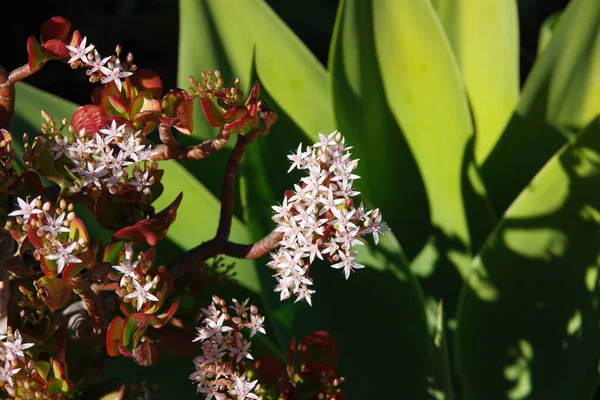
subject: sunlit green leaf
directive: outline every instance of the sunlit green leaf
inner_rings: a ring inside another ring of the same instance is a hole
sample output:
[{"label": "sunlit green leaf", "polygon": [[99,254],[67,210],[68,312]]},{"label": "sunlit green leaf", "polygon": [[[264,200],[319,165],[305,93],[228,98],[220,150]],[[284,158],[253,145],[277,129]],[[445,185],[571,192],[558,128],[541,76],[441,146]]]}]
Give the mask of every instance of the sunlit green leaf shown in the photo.
[{"label": "sunlit green leaf", "polygon": [[519,41],[517,7],[516,0],[493,1],[489,2],[477,0],[433,0],[432,2],[443,25],[462,73],[472,110],[476,133],[475,148],[476,159],[479,165],[487,156],[504,130],[519,99]]},{"label": "sunlit green leaf", "polygon": [[520,192],[556,151],[594,118],[600,109],[600,23],[600,3],[596,0],[573,0],[567,7],[557,23],[553,36],[528,77],[524,87],[521,100],[507,128],[481,169],[491,202],[498,215],[503,213]]},{"label": "sunlit green leaf", "polygon": [[600,355],[600,332],[598,328],[598,272],[600,265],[600,121],[596,118],[572,143],[558,153],[537,175],[511,206],[475,261],[470,279],[472,288],[485,284],[489,289],[484,297],[466,284],[463,289],[458,316],[457,349],[459,371],[463,380],[466,399],[589,399],[596,385]]},{"label": "sunlit green leaf", "polygon": [[560,11],[549,15],[543,23],[540,29],[538,43],[538,51],[537,49],[538,56],[541,55],[546,48],[549,43],[551,39],[559,19],[563,12]]}]

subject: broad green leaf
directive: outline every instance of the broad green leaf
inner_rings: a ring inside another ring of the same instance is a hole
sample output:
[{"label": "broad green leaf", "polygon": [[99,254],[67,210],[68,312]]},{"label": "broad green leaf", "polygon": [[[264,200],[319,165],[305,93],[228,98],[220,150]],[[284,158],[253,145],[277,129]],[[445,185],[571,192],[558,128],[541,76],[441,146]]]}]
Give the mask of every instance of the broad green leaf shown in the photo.
[{"label": "broad green leaf", "polygon": [[483,282],[491,289],[484,298],[466,284],[463,288],[458,317],[457,346],[458,364],[466,399],[590,399],[597,382],[600,342],[598,299],[598,274],[600,266],[600,140],[600,122],[597,117],[575,139],[548,162],[511,206],[475,260],[471,277],[474,286]]},{"label": "broad green leaf", "polygon": [[573,0],[567,7],[557,24],[552,38],[528,77],[524,86],[521,100],[506,130],[481,168],[482,174],[494,209],[498,215],[502,214],[521,191],[556,151],[597,115],[600,108],[600,17],[600,3],[596,0]]},{"label": "broad green leaf", "polygon": [[360,191],[374,207],[380,207],[384,219],[393,230],[409,258],[413,258],[422,248],[426,242],[431,230],[428,200],[423,181],[410,148],[386,101],[382,79],[379,72],[374,43],[372,1],[347,0],[340,3],[329,59],[332,96],[337,126],[353,149],[352,154],[360,160]]},{"label": "broad green leaf", "polygon": [[[274,99],[287,111],[294,122],[302,128],[304,132],[315,138],[320,131],[330,132],[334,127],[331,106],[327,96],[327,77],[325,69],[303,44],[265,2],[257,0],[250,0],[236,3],[234,7],[229,3],[216,0],[201,2],[193,0],[180,0],[181,22],[180,55],[178,74],[178,84],[187,87],[187,75],[199,76],[201,68],[212,69],[224,69],[233,75],[223,77],[232,81],[236,77],[240,77],[245,88],[250,87],[253,52],[255,56],[257,70],[261,72],[261,86],[269,88]],[[219,61],[220,65],[209,65]]]},{"label": "broad green leaf", "polygon": [[539,34],[537,53],[539,57],[546,48],[549,43],[551,39],[559,19],[563,12],[559,11],[548,16],[541,26]]},{"label": "broad green leaf", "polygon": [[[388,105],[403,133],[420,170],[429,202],[432,230],[430,243],[414,262],[415,267],[422,274],[429,274],[435,263],[453,263],[462,276],[466,275],[470,264],[471,252],[478,249],[479,244],[491,229],[492,219],[487,207],[485,189],[481,184],[473,159],[473,130],[467,100],[457,64],[438,18],[431,4],[424,0],[405,2],[389,0],[377,2],[373,10],[373,22],[376,52]],[[394,184],[403,185],[402,176],[399,176]],[[450,288],[459,283],[455,276]],[[451,305],[452,300],[440,295]]]},{"label": "broad green leaf", "polygon": [[519,99],[519,40],[517,6],[516,0],[509,0],[488,2],[477,0],[433,0],[432,2],[442,23],[462,72],[474,119],[476,136],[475,145],[475,157],[479,165],[485,160],[505,128]]},{"label": "broad green leaf", "polygon": [[[391,232],[387,232],[378,247],[362,246],[358,249],[361,262],[368,267],[353,274],[347,282],[339,271],[332,269],[327,262],[314,263],[309,274],[314,280],[313,308],[305,302],[296,303],[291,299],[282,302],[273,290],[276,283],[271,270],[265,267],[259,270],[265,301],[269,309],[269,316],[277,321],[280,340],[287,344],[293,335],[298,340],[317,330],[328,330],[337,341],[340,357],[338,368],[339,375],[347,378],[341,389],[350,397],[360,397],[372,394],[373,386],[365,383],[365,368],[377,364],[377,393],[384,396],[395,396],[399,386],[407,398],[425,398],[430,351],[422,296],[419,284],[409,270],[405,259]],[[268,137],[260,137],[248,148],[244,161],[242,194],[247,224],[254,240],[258,240],[276,227],[271,218],[273,214],[271,206],[282,202],[284,190],[293,188],[302,175],[297,171],[287,174],[289,163],[286,155],[297,148],[299,142],[305,137],[301,129],[270,95],[270,91],[265,90],[262,95],[280,114]],[[357,315],[368,315],[370,320],[385,320],[386,328],[379,331],[377,336],[380,343],[394,343],[386,348],[384,358],[379,352],[357,351],[357,344],[364,340],[364,331],[350,327]],[[361,191],[362,178],[354,184]],[[265,265],[268,261],[266,256],[258,264]],[[381,304],[382,294],[386,297],[385,305]],[[362,174],[362,163],[356,172]],[[260,70],[257,77],[262,80]]]},{"label": "broad green leaf", "polygon": [[455,397],[451,380],[450,363],[448,348],[448,342],[446,332],[446,319],[443,307],[443,301],[440,299],[437,309],[437,315],[433,339],[433,359],[432,372],[428,380],[428,392],[431,397],[436,400],[454,400]]}]

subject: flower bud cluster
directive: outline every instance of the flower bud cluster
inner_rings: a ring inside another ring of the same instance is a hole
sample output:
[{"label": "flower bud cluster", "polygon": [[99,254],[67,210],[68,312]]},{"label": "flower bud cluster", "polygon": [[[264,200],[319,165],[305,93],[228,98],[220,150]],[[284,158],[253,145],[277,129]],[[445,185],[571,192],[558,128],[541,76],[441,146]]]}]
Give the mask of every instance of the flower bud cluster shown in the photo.
[{"label": "flower bud cluster", "polygon": [[311,305],[311,295],[315,292],[308,287],[314,283],[309,276],[309,268],[316,258],[321,259],[327,258],[335,269],[342,269],[347,280],[353,270],[365,267],[356,262],[355,246],[364,244],[363,236],[371,232],[377,245],[380,234],[390,229],[381,224],[381,214],[378,209],[366,210],[362,203],[357,209],[354,205],[353,198],[361,193],[353,189],[354,180],[360,178],[354,172],[358,164],[358,159],[353,160],[341,132],[336,131],[327,136],[319,134],[320,141],[302,151],[301,143],[296,152],[287,157],[293,162],[288,172],[295,168],[306,171],[308,175],[302,178],[299,184],[294,185],[294,190],[287,192],[281,205],[273,207],[275,214],[272,218],[278,225],[276,231],[284,233],[279,249],[271,255],[272,259],[267,265],[276,271],[274,275],[277,280],[275,291],[280,293],[281,300],[289,298],[292,294],[296,295],[296,301],[305,300]]},{"label": "flower bud cluster", "polygon": [[119,59],[121,51],[120,46],[117,46],[115,55],[103,58],[98,52],[93,44],[87,45],[87,37],[84,37],[77,46],[66,46],[70,53],[71,57],[68,61],[72,68],[85,67],[89,68],[86,72],[89,77],[90,82],[94,83],[99,81],[103,84],[107,84],[114,81],[119,92],[122,88],[122,83],[121,79],[132,75],[137,68],[133,63],[133,55],[129,53],[124,63]]},{"label": "flower bud cluster", "polygon": [[3,129],[0,129],[0,193],[5,193],[5,191],[16,183],[18,178],[18,174],[13,167],[13,164],[15,157],[12,147],[12,137],[9,132]]},{"label": "flower bud cluster", "polygon": [[202,393],[208,398],[223,400],[228,398],[239,399],[259,399],[258,393],[260,389],[257,380],[251,381],[246,377],[245,369],[241,363],[245,358],[253,359],[249,351],[251,344],[250,339],[257,333],[266,333],[263,327],[264,319],[258,313],[258,309],[253,305],[247,307],[248,299],[241,303],[234,299],[228,309],[226,302],[216,296],[212,296],[212,303],[205,309],[201,309],[204,317],[202,327],[197,328],[198,334],[194,341],[201,341],[202,354],[194,359],[196,371],[191,374],[189,378],[198,384],[198,392]]},{"label": "flower bud cluster", "polygon": [[201,81],[199,82],[191,76],[189,78],[191,86],[189,87],[189,91],[194,95],[206,98],[217,98],[224,107],[232,107],[238,104],[242,98],[243,94],[239,88],[240,80],[238,77],[234,82],[234,87],[228,88],[223,88],[224,83],[219,70],[214,70],[216,71],[201,72]]},{"label": "flower bud cluster", "polygon": [[69,237],[71,223],[76,217],[73,204],[68,204],[63,198],[59,203],[59,207],[53,207],[50,201],[42,204],[39,196],[29,202],[17,197],[17,209],[7,215],[14,218],[7,221],[5,229],[25,235],[33,228],[42,245],[36,247],[35,254],[36,258],[43,256],[45,260],[52,260],[56,262],[57,274],[61,274],[65,267],[71,263],[81,263],[80,259],[76,257],[88,244],[84,237],[76,241]]},{"label": "flower bud cluster", "polygon": [[[152,146],[143,144],[147,141],[141,131],[133,131],[124,125],[117,126],[115,120],[105,129],[101,129],[93,135],[82,131],[78,137],[70,137],[55,134],[52,138],[54,142],[50,149],[54,154],[54,159],[57,160],[64,155],[72,162],[73,166],[69,171],[78,179],[77,191],[95,188],[99,190],[107,189],[113,194],[123,193],[134,190],[150,196],[150,187],[154,182],[153,172],[158,169],[158,164],[151,162]],[[127,167],[131,167],[131,172],[126,171]]]},{"label": "flower bud cluster", "polygon": [[111,266],[122,275],[118,285],[122,288],[117,292],[126,302],[130,300],[138,312],[143,305],[150,302],[157,302],[160,300],[151,292],[156,292],[160,282],[160,277],[157,275],[153,278],[147,274],[151,263],[140,253],[135,261],[133,259],[133,251],[129,244],[125,244],[124,251],[124,256],[117,265]]}]

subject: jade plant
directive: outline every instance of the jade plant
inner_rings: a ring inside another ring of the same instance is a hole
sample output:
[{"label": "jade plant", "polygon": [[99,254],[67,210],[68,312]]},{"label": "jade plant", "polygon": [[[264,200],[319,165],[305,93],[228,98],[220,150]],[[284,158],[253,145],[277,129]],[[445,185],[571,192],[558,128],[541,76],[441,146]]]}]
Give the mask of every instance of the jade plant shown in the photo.
[{"label": "jade plant", "polygon": [[[158,364],[163,352],[186,358],[197,391],[209,399],[344,399],[337,370],[338,352],[333,336],[321,330],[289,345],[287,359],[270,354],[251,355],[252,340],[267,334],[268,323],[250,299],[225,301],[219,293],[223,283],[236,284],[231,258],[256,259],[271,255],[262,265],[273,270],[273,286],[283,302],[293,296],[312,305],[313,279],[308,273],[325,261],[349,278],[356,271],[365,267],[355,259],[368,234],[376,242],[387,229],[378,209],[371,210],[355,200],[358,161],[353,158],[341,132],[319,133],[319,141],[303,148],[302,144],[288,157],[294,168],[307,173],[273,206],[272,231],[256,243],[242,244],[231,241],[237,171],[248,146],[268,135],[278,116],[261,97],[259,81],[255,81],[247,95],[240,88],[240,79],[227,87],[219,71],[199,72],[199,78],[189,77],[189,88],[164,88],[160,76],[150,69],[137,67],[132,56],[117,46],[113,55],[106,55],[62,17],[56,15],[41,26],[39,39],[31,35],[27,43],[28,63],[10,72],[0,69],[0,220],[3,224],[0,299],[0,387],[11,399],[86,397],[86,389],[98,383],[107,358],[124,357],[148,369]],[[161,164],[168,160],[199,162],[226,147],[231,139],[235,140],[223,174],[219,224],[214,237],[175,257],[159,253],[170,227],[177,222],[177,210],[186,194],[185,183],[169,206],[156,211],[154,205],[170,181],[165,181]],[[47,62],[61,62],[90,78],[92,103],[78,108],[72,115],[53,115],[40,108],[42,127],[35,136],[11,129],[16,97],[15,84],[42,70]],[[207,122],[215,128],[215,137],[197,144],[184,145],[179,138],[194,132],[194,107],[200,107]],[[111,234],[106,244],[89,229],[90,222]],[[23,156],[17,150],[16,135],[23,135]],[[130,388],[122,386],[118,392],[123,397]],[[182,301],[189,311],[179,314]]]}]

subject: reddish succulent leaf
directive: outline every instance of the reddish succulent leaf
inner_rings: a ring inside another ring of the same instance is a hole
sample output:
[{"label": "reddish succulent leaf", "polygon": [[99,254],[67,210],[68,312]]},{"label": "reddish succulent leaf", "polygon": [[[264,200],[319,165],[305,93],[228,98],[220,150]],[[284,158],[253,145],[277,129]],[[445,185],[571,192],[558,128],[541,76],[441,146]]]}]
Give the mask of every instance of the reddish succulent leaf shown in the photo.
[{"label": "reddish succulent leaf", "polygon": [[49,278],[55,278],[58,274],[57,272],[58,268],[56,260],[50,260],[46,259],[43,255],[40,258],[42,270],[45,276]]},{"label": "reddish succulent leaf", "polygon": [[201,97],[200,100],[204,114],[210,124],[215,127],[221,127],[224,121],[223,114],[220,108],[216,105],[212,99]]},{"label": "reddish succulent leaf", "polygon": [[121,335],[121,342],[124,346],[128,347],[131,345],[133,336],[137,330],[138,324],[134,316],[130,315],[124,319],[122,324]]},{"label": "reddish succulent leaf", "polygon": [[94,105],[85,105],[77,109],[73,115],[71,123],[75,131],[78,132],[85,128],[88,136],[93,136],[99,129],[103,129],[105,126],[102,116],[101,107]]},{"label": "reddish succulent leaf", "polygon": [[90,240],[87,230],[83,221],[79,218],[75,218],[70,222],[70,227],[69,238],[74,241],[78,241],[82,239],[89,244]]},{"label": "reddish succulent leaf", "polygon": [[122,93],[118,89],[114,81],[112,81],[105,85],[101,97],[100,106],[102,115],[110,115],[115,114],[116,111],[110,102],[109,95],[123,98],[122,97]]},{"label": "reddish succulent leaf", "polygon": [[130,351],[125,347],[123,345],[120,341],[117,341],[117,347],[120,353],[124,356],[131,358],[132,356],[131,351]]},{"label": "reddish succulent leaf", "polygon": [[66,19],[61,16],[54,16],[49,19],[41,26],[40,31],[40,38],[43,43],[52,39],[64,40],[67,36],[71,29],[71,23]]},{"label": "reddish succulent leaf", "polygon": [[158,325],[155,325],[155,328],[158,329],[162,327],[168,323],[177,311],[179,304],[179,299],[177,299],[171,306],[167,312],[167,313],[158,317],[162,320],[161,321]]},{"label": "reddish succulent leaf", "polygon": [[144,324],[149,324],[153,326],[157,326],[161,324],[161,319],[157,316],[153,314],[141,313],[132,313],[130,316],[135,318],[137,322],[139,325]]},{"label": "reddish succulent leaf", "polygon": [[160,117],[157,119],[161,122],[160,123],[167,125],[171,127],[175,126],[177,124],[178,120],[177,118],[172,118]]},{"label": "reddish succulent leaf", "polygon": [[161,112],[162,108],[161,104],[158,100],[146,97],[143,97],[143,104],[140,110],[140,112],[149,112],[147,111],[156,112]]},{"label": "reddish succulent leaf", "polygon": [[38,229],[31,227],[27,232],[27,237],[30,243],[37,249],[39,249],[43,247],[43,239],[37,234],[38,230]]},{"label": "reddish succulent leaf", "polygon": [[92,104],[96,105],[100,105],[101,103],[103,88],[104,87],[97,87],[93,89],[92,88],[91,98]]},{"label": "reddish succulent leaf", "polygon": [[170,90],[163,96],[162,100],[162,104],[163,116],[168,117],[175,117],[177,112],[177,108],[180,103],[191,98],[189,95],[184,89],[175,88]]},{"label": "reddish succulent leaf", "polygon": [[224,121],[229,122],[236,121],[247,115],[248,115],[248,109],[244,106],[238,106],[228,110],[228,111],[223,114],[223,117]]},{"label": "reddish succulent leaf", "polygon": [[244,131],[252,126],[255,120],[254,116],[249,115],[245,115],[245,116],[233,122],[224,125],[224,129],[232,133],[244,133]]},{"label": "reddish succulent leaf", "polygon": [[338,361],[338,352],[336,342],[332,335],[325,331],[317,331],[305,337],[299,344],[298,350],[302,364],[308,364],[311,362],[318,361],[335,366]]},{"label": "reddish succulent leaf", "polygon": [[116,96],[108,93],[107,98],[110,104],[116,112],[122,115],[127,113],[127,107],[123,101],[121,96]]},{"label": "reddish succulent leaf", "polygon": [[133,359],[141,366],[149,366],[156,365],[160,357],[160,352],[158,346],[154,343],[152,341],[146,340],[134,348],[132,354]]},{"label": "reddish succulent leaf", "polygon": [[121,229],[113,235],[113,240],[131,240],[139,242],[144,242],[151,246],[154,246],[165,237],[169,227],[175,219],[177,209],[182,199],[183,192],[180,194],[173,203],[164,210],[159,213],[152,219],[140,221],[132,226]]},{"label": "reddish succulent leaf", "polygon": [[70,53],[65,44],[62,40],[56,39],[51,39],[41,45],[43,51],[46,56],[50,59],[69,59]]},{"label": "reddish succulent leaf", "polygon": [[27,43],[28,57],[28,65],[31,71],[37,71],[48,61],[48,57],[44,53],[39,43],[35,37],[30,36]]},{"label": "reddish succulent leaf", "polygon": [[69,43],[70,46],[78,46],[82,40],[82,38],[81,34],[79,30],[75,30],[71,36]]},{"label": "reddish succulent leaf", "polygon": [[247,106],[251,104],[257,104],[260,90],[260,85],[259,81],[255,81],[250,93],[245,104]]},{"label": "reddish succulent leaf", "polygon": [[132,340],[132,346],[135,347],[139,344],[146,331],[148,327],[148,322],[143,322],[138,328],[134,334]]},{"label": "reddish succulent leaf", "polygon": [[193,130],[193,110],[194,104],[193,99],[188,99],[179,104],[177,108],[177,117],[179,121],[174,127],[179,131],[187,135],[191,135]]},{"label": "reddish succulent leaf", "polygon": [[147,96],[151,96],[151,93],[146,91],[142,91],[133,99],[129,107],[128,112],[128,116],[130,120],[140,112],[144,103],[144,98]]},{"label": "reddish succulent leaf", "polygon": [[107,352],[110,356],[115,357],[121,355],[116,343],[120,342],[123,318],[117,315],[111,322],[108,328],[106,336],[106,346]]},{"label": "reddish succulent leaf", "polygon": [[104,251],[102,260],[111,264],[114,265],[118,264],[120,255],[124,248],[126,241],[122,240],[118,240],[120,241],[115,241],[111,242],[106,246]]},{"label": "reddish succulent leaf", "polygon": [[57,310],[63,307],[68,301],[70,299],[71,289],[65,282],[58,278],[45,276],[34,282],[35,286],[42,291],[42,298],[51,310]]},{"label": "reddish succulent leaf", "polygon": [[161,78],[154,70],[143,68],[134,72],[130,77],[132,84],[141,91],[146,90],[151,93],[153,98],[158,98],[162,95],[163,85]]},{"label": "reddish succulent leaf", "polygon": [[42,378],[42,379],[46,380],[51,367],[49,361],[38,360],[33,363],[35,363],[35,367]]},{"label": "reddish succulent leaf", "polygon": [[91,264],[95,259],[95,253],[91,251],[87,251],[75,256],[82,261],[79,263],[71,263],[67,265],[64,269],[62,273],[62,281],[66,282]]}]

